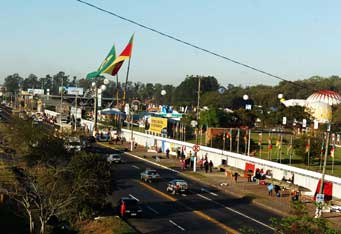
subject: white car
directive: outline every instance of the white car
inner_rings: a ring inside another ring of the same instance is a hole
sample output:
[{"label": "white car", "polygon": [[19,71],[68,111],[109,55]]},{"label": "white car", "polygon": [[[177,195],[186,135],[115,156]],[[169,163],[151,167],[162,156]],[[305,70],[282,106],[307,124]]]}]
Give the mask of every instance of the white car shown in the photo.
[{"label": "white car", "polygon": [[107,161],[110,163],[122,163],[121,157],[120,154],[109,154],[107,158]]}]

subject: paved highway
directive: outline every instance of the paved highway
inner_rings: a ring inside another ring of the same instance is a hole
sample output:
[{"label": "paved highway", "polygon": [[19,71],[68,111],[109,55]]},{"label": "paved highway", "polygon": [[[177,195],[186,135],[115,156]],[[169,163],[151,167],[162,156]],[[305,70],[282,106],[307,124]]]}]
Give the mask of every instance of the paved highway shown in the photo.
[{"label": "paved highway", "polygon": [[[175,178],[182,178],[178,173],[165,169],[163,169],[131,156],[128,154],[124,154],[123,158],[125,162],[121,164],[117,164],[113,165],[116,184],[113,192],[112,199],[115,203],[121,196],[130,196],[139,200],[142,205],[144,213],[143,217],[139,218],[129,218],[128,221],[138,230],[143,233],[237,233],[240,228],[245,227],[250,227],[262,233],[273,233],[269,219],[272,217],[278,217],[275,213],[252,204],[246,199],[240,199],[216,190],[206,185],[184,178],[189,183],[190,189],[190,193],[186,195],[171,195],[166,192],[166,186],[168,181]],[[150,184],[139,181],[140,172],[147,168],[156,169],[160,174],[163,180]]]}]

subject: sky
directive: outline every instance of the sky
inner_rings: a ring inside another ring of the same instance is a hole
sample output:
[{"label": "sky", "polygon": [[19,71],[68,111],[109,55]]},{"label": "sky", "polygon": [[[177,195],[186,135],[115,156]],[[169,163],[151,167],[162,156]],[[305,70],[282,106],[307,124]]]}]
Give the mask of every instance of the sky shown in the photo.
[{"label": "sky", "polygon": [[[24,78],[32,73],[40,77],[62,71],[71,76],[82,78],[89,72],[96,70],[114,43],[117,53],[121,52],[134,32],[135,37],[130,69],[129,81],[135,81],[178,85],[188,75],[210,75],[216,77],[221,85],[232,84],[246,86],[259,84],[276,85],[279,81],[273,78],[187,46],[87,6],[75,0],[13,0],[2,1],[0,15],[0,83],[8,75],[18,73]],[[289,80],[305,79],[315,75],[327,77],[333,75],[341,75],[341,26],[341,1],[289,0],[285,1],[253,0],[236,1],[232,0],[143,0],[126,0],[122,1],[104,0],[85,0],[100,7],[183,40]],[[119,73],[119,79],[124,80],[127,67],[126,62]]]}]

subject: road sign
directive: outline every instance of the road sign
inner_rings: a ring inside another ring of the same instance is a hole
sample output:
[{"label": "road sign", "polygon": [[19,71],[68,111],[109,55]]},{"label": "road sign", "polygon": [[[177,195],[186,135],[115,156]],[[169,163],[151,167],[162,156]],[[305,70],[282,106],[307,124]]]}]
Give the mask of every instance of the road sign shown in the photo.
[{"label": "road sign", "polygon": [[317,203],[324,202],[324,194],[317,194],[316,197],[316,201]]},{"label": "road sign", "polygon": [[200,146],[196,144],[194,146],[193,144],[192,150],[195,152],[199,152],[200,150]]}]

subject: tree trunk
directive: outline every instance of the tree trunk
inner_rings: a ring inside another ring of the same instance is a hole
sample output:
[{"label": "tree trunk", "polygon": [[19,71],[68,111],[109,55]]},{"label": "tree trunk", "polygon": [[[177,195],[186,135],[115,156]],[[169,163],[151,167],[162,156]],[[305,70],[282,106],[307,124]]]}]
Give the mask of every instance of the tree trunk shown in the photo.
[{"label": "tree trunk", "polygon": [[29,226],[30,234],[34,233],[34,225],[32,217],[32,213],[29,211],[28,212],[29,222]]},{"label": "tree trunk", "polygon": [[45,232],[45,223],[41,217],[40,220],[40,224],[41,222],[40,230],[40,234],[44,234]]}]

